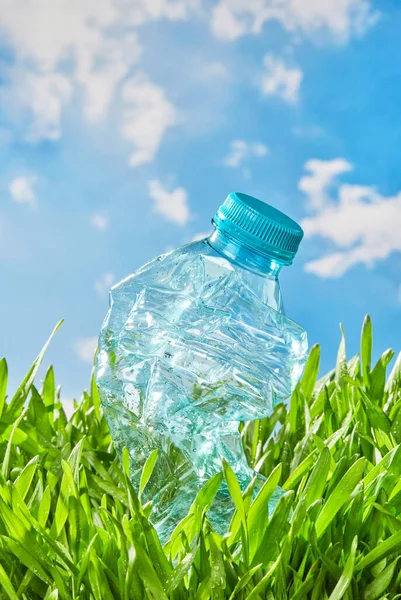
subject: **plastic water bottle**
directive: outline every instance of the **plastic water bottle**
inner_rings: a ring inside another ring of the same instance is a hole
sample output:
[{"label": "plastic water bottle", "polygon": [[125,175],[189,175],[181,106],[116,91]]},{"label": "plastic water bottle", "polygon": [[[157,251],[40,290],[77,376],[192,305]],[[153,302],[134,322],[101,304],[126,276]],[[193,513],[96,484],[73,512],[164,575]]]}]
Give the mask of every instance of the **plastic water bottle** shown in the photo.
[{"label": "plastic water bottle", "polygon": [[[289,397],[302,371],[307,352],[307,336],[303,329],[284,314],[278,276],[282,266],[291,264],[303,235],[301,227],[287,216],[262,201],[241,193],[231,193],[213,218],[214,232],[205,239],[184,246],[156,258],[113,287],[110,293],[110,307],[100,333],[96,363],[96,379],[112,437],[119,454],[125,446],[130,453],[132,482],[138,490],[143,465],[153,450],[158,449],[157,463],[141,498],[153,501],[151,519],[163,542],[186,515],[199,490],[212,475],[222,470],[222,458],[230,464],[244,490],[255,476],[257,489],[265,479],[248,466],[238,429],[239,422],[258,419],[268,416],[276,404]],[[224,481],[207,515],[216,530],[224,533],[235,510]],[[278,491],[269,504],[271,509],[280,495]]]}]

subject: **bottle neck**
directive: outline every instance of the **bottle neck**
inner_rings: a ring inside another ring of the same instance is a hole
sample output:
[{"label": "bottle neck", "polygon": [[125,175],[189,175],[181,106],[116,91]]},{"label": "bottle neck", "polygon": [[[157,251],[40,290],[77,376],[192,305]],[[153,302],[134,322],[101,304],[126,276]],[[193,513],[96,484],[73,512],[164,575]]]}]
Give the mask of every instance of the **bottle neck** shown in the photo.
[{"label": "bottle neck", "polygon": [[277,278],[280,271],[283,265],[265,256],[260,255],[251,249],[240,244],[233,238],[216,227],[211,235],[207,239],[208,243],[219,253],[232,262],[239,265],[243,268],[256,273],[260,275],[272,278]]}]

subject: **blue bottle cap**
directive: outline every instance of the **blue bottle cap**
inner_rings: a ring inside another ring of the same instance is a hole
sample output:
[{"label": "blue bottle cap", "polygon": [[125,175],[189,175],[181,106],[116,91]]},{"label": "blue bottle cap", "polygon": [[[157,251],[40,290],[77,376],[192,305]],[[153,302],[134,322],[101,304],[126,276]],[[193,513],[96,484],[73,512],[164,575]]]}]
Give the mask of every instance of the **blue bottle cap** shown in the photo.
[{"label": "blue bottle cap", "polygon": [[217,229],[230,236],[239,243],[267,257],[285,265],[291,264],[296,253],[303,236],[303,230],[296,222],[283,213],[262,201],[243,193],[231,192],[225,201],[220,207],[212,220]]}]

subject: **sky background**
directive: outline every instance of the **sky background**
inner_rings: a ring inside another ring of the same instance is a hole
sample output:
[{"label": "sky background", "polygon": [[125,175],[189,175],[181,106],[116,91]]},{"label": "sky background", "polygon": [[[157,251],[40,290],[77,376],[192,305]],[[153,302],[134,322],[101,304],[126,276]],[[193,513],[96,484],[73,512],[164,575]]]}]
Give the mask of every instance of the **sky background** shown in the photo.
[{"label": "sky background", "polygon": [[59,318],[66,319],[47,352],[45,366],[53,362],[64,401],[71,401],[88,385],[96,337],[107,308],[109,287],[155,256],[211,231],[210,219],[230,191],[241,191],[261,198],[300,222],[306,234],[293,266],[282,271],[281,284],[287,314],[307,330],[310,342],[322,344],[322,374],[333,367],[340,337],[339,322],[344,323],[349,358],[358,351],[361,323],[366,312],[373,316],[375,357],[389,347],[401,350],[401,180],[400,157],[401,121],[401,4],[395,0],[217,0],[0,0],[0,353],[9,361],[11,390],[15,388]]}]

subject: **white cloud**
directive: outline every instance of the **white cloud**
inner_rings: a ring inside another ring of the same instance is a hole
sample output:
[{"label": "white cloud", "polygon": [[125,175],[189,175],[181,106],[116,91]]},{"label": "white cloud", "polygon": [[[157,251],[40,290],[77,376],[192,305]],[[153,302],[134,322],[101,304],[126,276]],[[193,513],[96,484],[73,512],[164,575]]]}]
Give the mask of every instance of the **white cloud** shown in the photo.
[{"label": "white cloud", "polygon": [[123,86],[122,95],[125,105],[122,130],[123,137],[133,144],[134,149],[129,158],[129,164],[134,167],[147,163],[153,160],[163,137],[165,130],[176,122],[176,111],[167,98],[164,90],[148,79],[144,73],[138,73],[127,81]]},{"label": "white cloud", "polygon": [[266,145],[259,142],[250,143],[243,140],[235,140],[231,142],[229,154],[223,159],[223,163],[225,166],[235,168],[240,166],[243,162],[255,157],[262,157],[267,155],[269,151]]},{"label": "white cloud", "polygon": [[93,122],[105,117],[113,98],[118,84],[128,73],[131,68],[138,63],[142,53],[142,49],[135,33],[131,32],[122,36],[121,39],[102,39],[96,52],[82,52],[81,56],[76,68],[75,79],[82,87],[84,94],[84,113],[88,120]]},{"label": "white cloud", "polygon": [[362,35],[374,24],[378,17],[378,13],[374,11],[370,0],[221,0],[212,9],[211,28],[217,38],[225,40],[233,40],[247,34],[260,34],[265,23],[271,21],[278,21],[283,28],[291,32],[299,31],[307,35],[314,36],[319,33],[330,37],[339,42],[345,42],[353,35]]},{"label": "white cloud", "polygon": [[24,204],[29,204],[33,205],[36,201],[35,187],[38,181],[37,176],[33,175],[23,175],[15,177],[10,183],[9,186],[9,191],[12,199],[15,203]]},{"label": "white cloud", "polygon": [[97,229],[103,231],[107,229],[108,227],[108,219],[106,215],[99,213],[95,213],[91,215],[90,220],[92,226]]},{"label": "white cloud", "polygon": [[[231,39],[250,33],[259,33],[266,21],[276,20],[288,31],[312,33],[323,30],[332,34],[336,39],[345,40],[352,34],[364,32],[374,21],[370,0],[218,0],[210,10],[199,0],[35,0],[0,0],[1,19],[0,30],[2,42],[13,59],[3,76],[4,84],[0,93],[0,111],[14,121],[16,133],[34,142],[59,139],[62,134],[64,114],[69,103],[82,101],[82,110],[90,124],[105,118],[114,102],[121,112],[122,126],[116,121],[116,130],[135,147],[129,158],[132,166],[145,164],[154,158],[167,129],[178,122],[177,111],[162,88],[137,71],[142,49],[138,41],[138,28],[146,23],[159,20],[180,21],[194,16],[202,18],[210,14],[213,31],[220,37]],[[301,75],[299,69],[285,69],[283,74],[277,67],[264,84],[265,93],[276,93],[292,102],[296,100]],[[211,80],[228,76],[223,63],[213,62],[198,77]]]},{"label": "white cloud", "polygon": [[97,336],[93,337],[87,338],[82,338],[75,341],[74,346],[75,351],[78,357],[82,361],[93,365],[94,355],[97,346],[98,340]]},{"label": "white cloud", "polygon": [[270,55],[265,55],[263,60],[265,69],[261,81],[261,89],[263,95],[274,95],[279,97],[290,104],[294,104],[298,101],[299,91],[303,76],[302,72],[299,68],[287,66],[283,60]]},{"label": "white cloud", "polygon": [[337,176],[352,170],[352,166],[349,162],[342,158],[325,161],[316,159],[306,161],[305,168],[310,173],[304,176],[299,180],[298,188],[307,195],[309,209],[318,209],[326,203],[328,198],[326,192],[328,192],[331,185],[334,184],[336,176]]},{"label": "white cloud", "polygon": [[211,230],[210,230],[206,232],[200,232],[193,235],[190,241],[193,242],[199,241],[205,238],[210,236],[211,232]]},{"label": "white cloud", "polygon": [[330,278],[341,276],[353,266],[360,263],[372,268],[377,261],[385,259],[393,252],[401,250],[401,192],[393,196],[383,196],[374,187],[356,184],[338,183],[336,177],[352,170],[352,165],[342,157],[331,161],[310,160],[304,166],[311,172],[301,179],[299,185],[300,189],[306,193],[308,198],[308,205],[312,215],[301,222],[306,237],[318,236],[327,240],[334,246],[334,251],[321,257],[306,263],[305,269],[321,277]]},{"label": "white cloud", "polygon": [[102,296],[103,296],[108,293],[108,292],[114,283],[115,281],[115,275],[112,273],[108,272],[103,274],[100,278],[95,281],[95,289],[101,297]]},{"label": "white cloud", "polygon": [[154,208],[155,212],[163,216],[166,220],[174,222],[175,224],[183,226],[188,222],[191,217],[187,197],[187,193],[185,189],[181,187],[175,188],[172,192],[167,191],[159,181],[154,180],[149,181],[148,190],[149,195],[154,201]]},{"label": "white cloud", "polygon": [[50,73],[38,74],[27,69],[17,67],[9,73],[8,84],[2,88],[0,99],[11,121],[15,124],[22,123],[24,128],[23,137],[29,141],[35,142],[42,139],[55,140],[61,136],[61,120],[63,108],[71,98],[72,86],[68,78],[60,73]]},{"label": "white cloud", "polygon": [[126,18],[129,23],[138,26],[148,21],[166,19],[171,21],[188,19],[191,15],[199,12],[201,5],[201,0],[137,0],[134,2],[126,2],[125,7],[127,11]]},{"label": "white cloud", "polygon": [[[82,97],[84,114],[90,123],[104,118],[125,77],[136,67],[141,55],[141,49],[135,28],[149,21],[160,19],[183,20],[199,10],[199,0],[137,0],[133,3],[121,0],[22,0],[22,4],[9,0],[1,0],[1,28],[2,40],[13,53],[14,62],[5,75],[6,83],[1,91],[0,106],[17,125],[22,123],[23,135],[33,142],[47,139],[56,140],[61,136],[63,110],[74,94],[76,98]],[[135,166],[152,160],[161,142],[165,129],[175,122],[175,111],[162,89],[141,74],[136,74],[123,86],[122,99],[127,106],[122,108],[123,118],[122,136],[133,142],[136,149],[129,160]]]},{"label": "white cloud", "polygon": [[232,41],[252,31],[252,29],[247,22],[247,10],[245,6],[245,1],[238,3],[238,8],[233,4],[235,3],[226,0],[222,0],[213,8],[211,22],[211,28],[216,37],[220,39]]},{"label": "white cloud", "polygon": [[[12,0],[1,0],[1,27],[5,40],[17,51],[19,56],[34,63],[42,70],[48,72],[55,71],[64,59],[72,59],[79,69],[85,64],[95,66],[96,58],[107,58],[107,47],[110,42],[115,46],[119,41],[121,50],[126,42],[125,34],[128,28],[137,27],[150,21],[165,19],[173,21],[187,19],[192,14],[198,12],[199,6],[198,0],[136,0],[132,2],[125,0],[49,0],[21,0],[20,4]],[[111,56],[113,62],[116,56]]]},{"label": "white cloud", "polygon": [[[22,5],[9,0],[2,0],[2,18],[1,27],[4,40],[15,52],[15,66],[10,75],[10,79],[15,82],[4,90],[6,104],[16,102],[21,111],[31,110],[32,114],[32,132],[28,135],[33,142],[42,139],[58,139],[62,133],[60,124],[62,109],[71,96],[76,83],[91,87],[93,81],[95,64],[104,61],[104,52],[107,48],[107,35],[103,31],[115,23],[118,16],[111,0],[99,0],[96,4],[91,0],[65,2],[65,0],[24,0]],[[70,63],[70,69],[65,68],[63,64]],[[83,82],[83,75],[87,76],[87,82]]]}]

